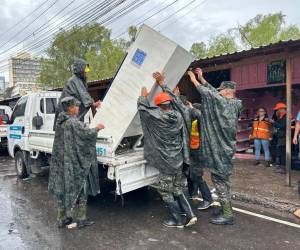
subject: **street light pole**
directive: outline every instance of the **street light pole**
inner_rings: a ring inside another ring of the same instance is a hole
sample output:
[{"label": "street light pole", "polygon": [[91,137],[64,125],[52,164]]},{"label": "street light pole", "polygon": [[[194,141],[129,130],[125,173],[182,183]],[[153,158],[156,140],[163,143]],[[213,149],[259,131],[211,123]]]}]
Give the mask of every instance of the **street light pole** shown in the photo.
[{"label": "street light pole", "polygon": [[286,186],[291,186],[291,136],[291,121],[292,101],[291,93],[292,85],[292,81],[291,62],[291,58],[289,54],[288,55],[286,62],[286,103],[287,107],[286,124]]}]

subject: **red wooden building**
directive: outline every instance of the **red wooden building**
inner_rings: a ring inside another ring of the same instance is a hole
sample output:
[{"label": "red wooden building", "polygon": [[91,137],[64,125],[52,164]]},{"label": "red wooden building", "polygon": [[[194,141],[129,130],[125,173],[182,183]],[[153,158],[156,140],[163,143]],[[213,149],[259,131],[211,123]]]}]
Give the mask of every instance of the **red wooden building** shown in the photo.
[{"label": "red wooden building", "polygon": [[[192,68],[201,67],[205,73],[204,76],[213,86],[218,87],[222,81],[227,80],[235,81],[237,84],[237,97],[243,101],[244,110],[239,125],[238,142],[238,151],[243,151],[249,148],[249,141],[248,137],[250,132],[251,120],[254,116],[258,107],[265,107],[268,111],[269,116],[273,116],[273,107],[278,101],[286,102],[286,62],[289,57],[291,61],[292,89],[292,115],[295,116],[300,108],[300,40],[290,40],[288,41],[283,41],[273,44],[239,52],[194,61],[191,65]],[[180,86],[182,90],[188,97],[191,101],[196,102],[200,100],[200,96],[198,94],[188,81],[186,77],[183,77]]]}]

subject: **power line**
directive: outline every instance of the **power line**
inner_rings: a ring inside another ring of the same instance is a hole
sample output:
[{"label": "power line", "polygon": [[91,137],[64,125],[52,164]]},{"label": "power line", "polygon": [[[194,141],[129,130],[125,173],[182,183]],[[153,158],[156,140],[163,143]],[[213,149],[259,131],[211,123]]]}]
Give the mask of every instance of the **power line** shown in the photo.
[{"label": "power line", "polygon": [[7,44],[15,38],[27,28],[31,25],[37,20],[50,9],[60,0],[55,0],[48,8],[41,13],[31,22],[24,27],[23,27],[21,31],[18,32],[13,36],[6,42],[3,45],[3,42],[0,46],[1,47],[5,46]]},{"label": "power line", "polygon": [[[20,41],[10,48],[0,54],[3,54],[8,51],[15,47],[16,47],[21,44],[25,42],[34,35],[36,35],[41,32],[42,32],[47,29],[40,29],[44,26],[50,22],[50,21],[55,18],[51,18],[51,19],[42,25],[27,36],[22,40]],[[45,34],[48,33],[48,37],[49,37],[53,34],[51,33],[49,34],[50,31],[54,30],[59,27],[61,27],[61,24],[64,22],[60,22],[60,23],[50,30],[47,31],[41,34]],[[66,6],[60,11],[55,16],[55,17],[59,15],[58,14],[65,10],[73,1],[71,1],[71,3]],[[86,5],[90,4],[92,1],[92,3],[96,3],[97,1],[98,0],[93,0],[89,2]],[[84,7],[83,8],[79,10],[79,11],[75,13],[75,15],[81,12]],[[73,10],[67,13],[66,14],[73,12],[75,10]],[[81,6],[76,6],[78,7],[74,9],[76,9]],[[37,31],[41,30],[40,31],[40,32]],[[96,6],[92,7],[93,8]],[[104,2],[103,0],[102,2]],[[69,17],[68,19],[70,19]]]},{"label": "power line", "polygon": [[196,1],[198,0],[193,0],[178,10],[167,17],[153,26],[153,28],[157,27],[157,26],[171,18],[176,14],[189,6]]},{"label": "power line", "polygon": [[[148,10],[141,15],[137,18],[136,17],[135,22],[145,16],[150,13],[154,10],[158,8],[157,7],[162,5],[163,4],[169,0],[164,0],[163,2],[156,5],[154,7],[149,10]],[[125,24],[127,25],[120,27],[122,28],[118,29],[116,33],[119,33],[119,31],[123,30],[124,26],[127,30],[128,24]]]},{"label": "power line", "polygon": [[[141,3],[138,3],[138,1],[134,2],[134,4],[137,3],[136,5],[132,6],[132,4],[130,5],[125,6],[128,7],[126,8],[131,7],[131,10],[133,10],[133,8],[136,8],[140,6],[147,1],[145,0]],[[114,15],[113,18],[114,16],[114,20],[112,21],[116,21],[119,18],[124,15],[125,11],[124,13],[124,8],[122,11],[121,9],[121,14],[123,15],[117,15],[119,16]],[[115,5],[113,5],[113,8],[111,8],[100,16],[100,17],[103,16],[109,12],[117,6]],[[105,19],[103,23],[107,21],[110,21],[110,18],[106,18],[108,19]],[[118,2],[120,3],[116,3],[119,4],[123,2],[123,1]],[[99,16],[96,17],[99,18]],[[5,67],[5,66],[6,65],[2,66]],[[128,11],[127,12],[128,14]]]},{"label": "power line", "polygon": [[35,12],[40,9],[43,5],[47,3],[50,0],[47,0],[45,1],[36,7],[36,8],[23,18],[13,25],[11,26],[6,30],[1,33],[0,36],[4,35],[4,33],[7,33],[15,27],[21,23],[25,20]]},{"label": "power line", "polygon": [[[179,1],[177,0],[174,1],[163,8],[159,10],[147,18],[146,18],[138,23],[138,24],[135,25],[138,26],[146,21],[150,19],[162,11],[163,11],[173,5],[177,2]],[[127,30],[118,35],[114,38],[112,39],[114,40],[118,39],[120,37],[126,33],[127,33]]]},{"label": "power line", "polygon": [[[206,2],[208,1],[206,0],[205,0],[201,2],[196,5],[191,9],[184,14],[179,17],[181,18],[185,16],[195,9],[196,8],[205,3]],[[179,21],[181,19],[174,17],[176,18],[175,21],[172,22],[164,26],[158,31],[161,31],[173,24]]]},{"label": "power line", "polygon": [[[128,5],[125,7],[130,7],[130,9],[124,10],[124,9],[119,13],[118,14],[120,15],[116,15],[116,13],[113,14],[109,17],[111,18],[106,18],[106,19],[102,21],[102,23],[109,22],[109,24],[110,24],[116,21],[123,16],[134,10],[134,7],[138,8],[140,6],[146,2],[148,2],[145,0],[141,2],[143,3],[137,3],[136,5]],[[150,16],[144,19],[137,24],[138,25],[148,20],[156,15],[162,11],[163,11],[176,3],[179,0],[176,0],[174,1],[163,8],[162,8]],[[38,49],[38,48],[42,47],[42,49],[36,52],[37,55],[46,50],[47,44],[46,47],[38,46],[34,47],[34,49]],[[176,14],[177,13],[188,6],[188,5],[192,4],[195,0],[183,7],[179,10],[175,12]],[[122,35],[128,31],[126,31],[112,39],[113,40],[115,40]],[[98,16],[98,18],[100,18],[104,16],[106,14],[112,10],[109,10],[108,12],[103,15]],[[160,23],[161,23],[165,20],[170,18],[170,16],[161,21]],[[7,66],[5,65],[1,66],[0,67],[0,68],[5,67]],[[170,15],[174,15],[174,13],[173,13]],[[93,19],[95,20],[95,16]],[[40,41],[40,42],[44,42],[43,41]],[[133,3],[135,4],[137,2]],[[140,19],[140,18],[141,17],[137,18]],[[48,41],[44,41],[45,42],[47,42]],[[153,7],[152,10],[154,9]],[[91,16],[90,14],[90,16],[89,19]],[[160,24],[155,24],[158,25]]]}]

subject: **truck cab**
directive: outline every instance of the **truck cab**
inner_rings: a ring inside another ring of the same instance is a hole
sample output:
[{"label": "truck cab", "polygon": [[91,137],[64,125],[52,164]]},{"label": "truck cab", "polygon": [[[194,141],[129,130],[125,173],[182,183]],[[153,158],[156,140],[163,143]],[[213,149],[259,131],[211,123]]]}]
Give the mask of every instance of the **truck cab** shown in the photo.
[{"label": "truck cab", "polygon": [[39,93],[34,93],[21,97],[15,106],[12,113],[8,130],[8,149],[10,156],[15,158],[17,173],[19,177],[24,178],[29,174],[30,170],[24,166],[29,166],[30,158],[30,148],[28,142],[29,134],[31,130],[35,130],[52,131],[55,115],[56,106],[61,93],[62,92],[41,92]]}]

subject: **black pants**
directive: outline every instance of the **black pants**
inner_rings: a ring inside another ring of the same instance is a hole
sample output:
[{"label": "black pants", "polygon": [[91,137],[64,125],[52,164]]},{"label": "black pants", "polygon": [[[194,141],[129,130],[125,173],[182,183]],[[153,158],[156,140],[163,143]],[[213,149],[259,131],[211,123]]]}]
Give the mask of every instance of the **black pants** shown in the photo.
[{"label": "black pants", "polygon": [[207,201],[212,201],[212,198],[210,190],[206,182],[204,181],[203,176],[203,169],[199,168],[194,168],[185,164],[183,170],[184,168],[184,175],[186,176],[188,184],[189,190],[190,193],[190,190],[198,191],[198,188],[201,193],[203,199]]},{"label": "black pants", "polygon": [[284,145],[282,146],[278,146],[279,160],[280,165],[285,166],[286,160],[286,146]]}]

